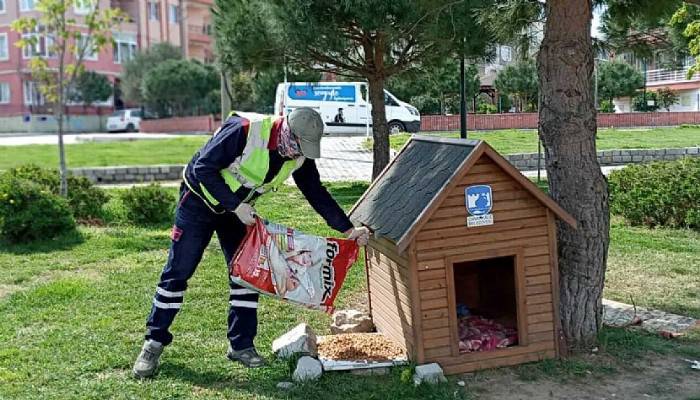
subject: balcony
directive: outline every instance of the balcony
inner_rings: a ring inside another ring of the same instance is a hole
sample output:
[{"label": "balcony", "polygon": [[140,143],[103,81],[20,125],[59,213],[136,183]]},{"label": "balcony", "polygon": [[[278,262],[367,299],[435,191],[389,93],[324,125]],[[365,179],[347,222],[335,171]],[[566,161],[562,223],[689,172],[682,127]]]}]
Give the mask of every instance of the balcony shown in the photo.
[{"label": "balcony", "polygon": [[212,41],[212,26],[208,24],[206,25],[188,25],[188,34],[189,40],[193,42],[197,42],[206,44],[210,44]]},{"label": "balcony", "polygon": [[690,67],[686,67],[679,69],[664,69],[648,70],[646,73],[646,79],[647,85],[652,86],[667,85],[680,83],[700,81],[700,74],[695,74],[691,79],[687,79],[687,75]]}]

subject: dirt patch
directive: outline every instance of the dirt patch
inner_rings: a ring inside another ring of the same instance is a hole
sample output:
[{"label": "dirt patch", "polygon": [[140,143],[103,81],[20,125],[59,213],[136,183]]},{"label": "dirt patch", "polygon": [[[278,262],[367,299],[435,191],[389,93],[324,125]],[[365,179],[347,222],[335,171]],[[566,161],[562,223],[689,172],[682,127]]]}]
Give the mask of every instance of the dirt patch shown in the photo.
[{"label": "dirt patch", "polygon": [[496,373],[476,374],[467,374],[463,378],[469,391],[477,393],[476,398],[485,400],[498,399],[543,399],[564,400],[639,399],[672,400],[692,398],[700,396],[700,372],[690,369],[688,363],[679,357],[656,357],[652,359],[641,361],[632,368],[603,377],[592,376],[561,382],[544,379],[532,381],[522,381],[513,370],[501,370]]},{"label": "dirt patch", "polygon": [[0,299],[2,299],[22,289],[23,287],[19,285],[14,285],[0,284]]},{"label": "dirt patch", "polygon": [[74,278],[78,277],[93,281],[95,281],[103,278],[103,276],[98,270],[84,269],[78,269],[76,270],[63,270],[46,272],[29,280],[22,285],[0,284],[0,300],[1,300],[19,291],[25,290],[49,283],[56,280],[66,278]]}]

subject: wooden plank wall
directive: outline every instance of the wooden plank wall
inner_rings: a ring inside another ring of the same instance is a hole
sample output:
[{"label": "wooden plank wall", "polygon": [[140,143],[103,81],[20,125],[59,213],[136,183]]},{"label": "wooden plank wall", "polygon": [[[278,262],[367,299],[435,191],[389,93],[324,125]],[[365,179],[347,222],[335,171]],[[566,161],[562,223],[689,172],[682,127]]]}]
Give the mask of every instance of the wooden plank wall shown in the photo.
[{"label": "wooden plank wall", "polygon": [[[547,209],[485,155],[464,176],[417,235],[415,243],[420,294],[420,306],[425,362],[437,361],[449,372],[455,373],[534,360],[555,355],[552,277]],[[528,345],[490,353],[477,353],[456,357],[452,357],[448,305],[448,286],[445,262],[447,258],[486,252],[522,248],[524,257],[528,339]],[[494,225],[467,229],[464,189],[473,184],[488,184],[492,186]]]},{"label": "wooden plank wall", "polygon": [[405,348],[409,355],[414,354],[414,338],[412,314],[412,303],[410,287],[410,279],[409,260],[404,256],[397,253],[394,245],[386,239],[376,239],[372,238],[367,249],[369,276],[369,286],[373,320],[378,331],[383,333]]}]

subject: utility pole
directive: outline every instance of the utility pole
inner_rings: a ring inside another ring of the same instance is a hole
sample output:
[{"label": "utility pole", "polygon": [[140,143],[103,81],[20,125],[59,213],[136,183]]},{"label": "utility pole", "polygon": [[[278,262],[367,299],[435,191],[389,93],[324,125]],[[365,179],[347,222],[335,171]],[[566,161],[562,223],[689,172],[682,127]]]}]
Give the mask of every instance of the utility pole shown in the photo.
[{"label": "utility pole", "polygon": [[463,55],[460,59],[460,137],[466,140],[467,136],[467,120],[466,109],[465,86],[465,61]]}]

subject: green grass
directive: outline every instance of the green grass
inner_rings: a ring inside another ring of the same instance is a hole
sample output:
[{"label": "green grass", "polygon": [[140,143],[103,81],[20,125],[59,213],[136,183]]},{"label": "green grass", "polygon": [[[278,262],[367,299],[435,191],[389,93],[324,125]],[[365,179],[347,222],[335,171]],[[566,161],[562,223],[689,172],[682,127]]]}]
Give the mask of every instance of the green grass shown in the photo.
[{"label": "green grass", "polygon": [[613,219],[611,230],[611,239],[605,294],[606,298],[627,303],[633,301],[638,305],[690,316],[700,319],[700,232],[689,230],[658,228],[654,229],[627,226],[620,219]]},{"label": "green grass", "polygon": [[[662,148],[672,148],[700,146],[700,127],[688,127],[686,128],[660,128],[644,130],[638,129],[627,130],[619,129],[599,129],[597,145],[598,150],[617,149],[639,149]],[[537,152],[537,134],[535,130],[501,130],[503,131],[475,132],[469,132],[467,136],[471,139],[484,140],[502,154],[525,153]],[[390,144],[392,149],[400,149],[410,137],[409,133],[390,136]],[[459,132],[438,133],[438,135],[446,137],[459,137]],[[364,144],[366,148],[371,148],[371,140]]]},{"label": "green grass", "polygon": [[[225,360],[226,343],[227,273],[221,252],[213,241],[190,285],[184,307],[173,327],[175,341],[166,351],[162,368],[157,379],[140,382],[130,378],[129,370],[141,344],[145,321],[156,282],[167,254],[168,225],[147,228],[126,226],[81,227],[79,234],[47,242],[12,246],[0,242],[0,291],[13,292],[0,300],[0,398],[5,399],[133,399],[173,399],[196,398],[219,399],[284,399],[288,398],[321,399],[473,399],[475,394],[456,385],[453,377],[447,385],[414,388],[410,381],[410,368],[397,368],[385,377],[361,377],[338,373],[328,373],[318,382],[300,386],[287,393],[275,388],[278,382],[289,379],[291,365],[270,356],[270,344],[274,338],[299,322],[307,322],[320,333],[328,333],[329,316],[263,297],[259,311],[261,322],[257,345],[272,362],[269,368],[247,371]],[[548,361],[515,368],[517,375],[524,380],[547,378],[566,380],[579,377],[592,369],[596,374],[609,375],[630,360],[637,360],[652,353],[698,358],[700,353],[697,342],[682,340],[673,342],[642,334],[606,329],[601,335],[601,349],[614,359],[601,361],[578,357],[563,361]],[[611,249],[611,274],[631,252],[647,250],[666,255],[665,262],[676,265],[698,246],[700,238],[685,231],[652,231],[615,224]],[[258,210],[264,217],[321,235],[334,234],[312,210],[295,188],[286,187],[276,195],[270,195],[258,203]],[[361,262],[351,270],[337,303],[341,307],[364,289],[364,268]],[[367,186],[361,183],[330,184],[331,191],[345,209],[349,208]],[[690,277],[673,275],[679,288]],[[616,282],[618,289],[624,290],[624,282]],[[654,244],[659,237],[665,238],[658,246]],[[295,204],[294,212],[289,212],[289,204]],[[650,302],[658,293],[650,291]],[[645,274],[648,269],[642,268],[636,273]],[[670,283],[666,291],[675,291]]]},{"label": "green grass", "polygon": [[[106,142],[92,142],[66,145],[66,156],[69,167],[132,165],[179,164],[186,164],[194,154],[210,136],[204,134],[203,136],[162,139]],[[0,146],[0,170],[14,167],[23,164],[33,163],[43,167],[55,168],[58,164],[58,151],[56,145],[23,145],[21,146]]]},{"label": "green grass", "polygon": [[[96,142],[66,145],[68,167],[131,165],[186,164],[195,152],[210,136],[203,136],[168,139],[109,142]],[[670,148],[696,146],[700,145],[700,127],[688,127],[684,128],[662,128],[646,130],[626,130],[604,129],[599,131],[598,150],[619,149]],[[25,145],[21,146],[0,146],[0,170],[28,163],[54,168],[58,163],[58,154],[56,145]],[[469,138],[485,140],[503,154],[537,152],[537,139],[535,131],[515,130],[486,132],[469,132]],[[398,149],[407,141],[410,135],[400,134],[391,136],[391,148]],[[458,133],[439,133],[439,136],[458,137]],[[364,147],[371,147],[371,142],[367,142]]]}]

